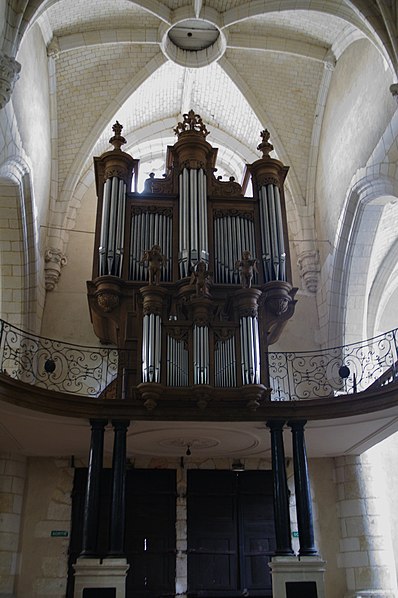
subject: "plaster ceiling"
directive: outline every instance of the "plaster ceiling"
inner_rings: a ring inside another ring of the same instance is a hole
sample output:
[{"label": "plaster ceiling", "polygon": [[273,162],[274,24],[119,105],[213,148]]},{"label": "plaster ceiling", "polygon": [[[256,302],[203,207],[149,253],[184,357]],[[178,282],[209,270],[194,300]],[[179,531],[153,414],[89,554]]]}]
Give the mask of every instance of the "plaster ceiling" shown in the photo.
[{"label": "plaster ceiling", "polygon": [[[204,422],[153,422],[137,421],[130,423],[127,435],[127,457],[132,460],[138,457],[174,458],[185,457],[188,444],[191,451],[191,461],[202,461],[208,458],[240,459],[247,463],[250,458],[271,460],[270,434],[264,422],[230,422],[226,423]],[[0,452],[16,452],[31,456],[63,456],[74,455],[85,460],[88,455],[90,440],[90,423],[83,419],[62,417],[33,411],[0,401]],[[305,434],[308,456],[312,458],[329,457],[348,454],[358,454],[371,447],[398,430],[398,407],[353,417],[308,422]],[[104,447],[105,456],[112,456],[113,432],[110,424],[106,427]],[[285,430],[285,450],[287,458],[292,456],[290,430]]]}]

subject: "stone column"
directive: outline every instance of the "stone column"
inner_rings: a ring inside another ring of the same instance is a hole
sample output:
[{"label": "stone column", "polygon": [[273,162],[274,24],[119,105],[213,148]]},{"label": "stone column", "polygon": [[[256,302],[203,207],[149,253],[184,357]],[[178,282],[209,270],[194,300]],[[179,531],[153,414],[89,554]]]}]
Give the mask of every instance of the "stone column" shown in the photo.
[{"label": "stone column", "polygon": [[276,535],[276,555],[293,555],[291,543],[291,532],[289,510],[289,501],[285,461],[283,438],[283,431],[284,421],[278,420],[272,420],[266,423],[271,432],[271,443],[273,482],[274,511]]},{"label": "stone column", "polygon": [[366,453],[361,456],[353,456],[339,457],[335,459],[336,479],[338,494],[338,511],[341,529],[340,554],[338,560],[339,566],[345,569],[346,574],[347,592],[344,598],[394,598],[398,595],[395,563],[390,529],[388,519],[388,507],[384,504],[383,489],[384,481],[381,477],[381,469],[377,461],[373,464],[371,455]]},{"label": "stone column", "polygon": [[112,496],[110,526],[110,545],[109,556],[122,556],[124,552],[125,514],[125,490],[126,468],[126,434],[129,423],[128,421],[113,421],[114,431],[114,442],[112,472]]},{"label": "stone column", "polygon": [[84,510],[83,537],[81,557],[90,557],[96,555],[99,512],[100,486],[100,480],[103,462],[104,429],[107,422],[106,420],[90,420],[91,426],[91,440],[89,461],[87,485]]},{"label": "stone column", "polygon": [[21,517],[23,496],[26,474],[26,459],[24,456],[4,453],[0,455],[0,596],[9,597],[14,596],[15,585],[18,569]]},{"label": "stone column", "polygon": [[299,556],[315,556],[318,554],[314,543],[314,535],[311,494],[304,434],[304,429],[305,421],[293,421],[288,423],[292,431],[293,452],[296,504],[299,539],[300,545]]}]

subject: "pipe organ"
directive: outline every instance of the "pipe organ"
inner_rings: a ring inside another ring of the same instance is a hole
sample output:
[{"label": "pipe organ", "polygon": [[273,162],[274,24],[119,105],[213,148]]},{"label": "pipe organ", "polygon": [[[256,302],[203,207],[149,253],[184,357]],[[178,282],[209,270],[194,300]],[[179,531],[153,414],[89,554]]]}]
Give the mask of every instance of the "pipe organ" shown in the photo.
[{"label": "pipe organ", "polygon": [[[194,413],[196,409],[214,419],[222,408],[227,407],[231,414],[244,408],[252,413],[268,398],[268,375],[265,354],[269,345],[279,337],[287,320],[293,315],[295,290],[291,284],[284,192],[284,182],[288,168],[269,155],[273,148],[267,131],[263,131],[259,148],[263,156],[247,167],[242,186],[233,179],[223,181],[215,177],[217,150],[206,141],[208,132],[200,117],[191,110],[175,128],[177,142],[167,150],[165,175],[160,179],[151,174],[142,193],[137,193],[138,162],[120,148],[126,141],[121,135],[122,127],[117,123],[113,126],[112,150],[95,159],[96,181],[98,200],[92,280],[88,282],[88,297],[94,330],[103,343],[114,343],[119,349],[119,373],[113,384],[114,396],[135,402],[138,411],[159,413],[168,408],[169,417],[179,409]],[[251,176],[253,197],[244,197],[244,189]]]}]

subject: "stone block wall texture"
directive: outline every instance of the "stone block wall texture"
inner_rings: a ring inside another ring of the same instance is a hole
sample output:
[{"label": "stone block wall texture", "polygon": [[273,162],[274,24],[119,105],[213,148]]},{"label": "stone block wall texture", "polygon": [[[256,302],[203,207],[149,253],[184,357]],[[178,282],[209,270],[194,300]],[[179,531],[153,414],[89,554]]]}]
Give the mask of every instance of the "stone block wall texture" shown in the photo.
[{"label": "stone block wall texture", "polygon": [[338,493],[337,506],[341,532],[340,551],[338,558],[338,567],[345,569],[348,592],[344,598],[395,598],[397,594],[397,586],[395,564],[393,554],[391,533],[388,521],[388,509],[383,499],[383,479],[378,475],[380,468],[367,453],[361,456],[338,457],[335,461],[337,492]]},{"label": "stone block wall texture", "polygon": [[4,598],[13,597],[20,564],[20,538],[21,520],[26,472],[26,457],[9,453],[0,453],[0,596]]},{"label": "stone block wall texture", "polygon": [[52,530],[70,532],[71,508],[71,493],[73,485],[73,470],[70,466],[69,459],[44,458],[37,457],[28,459],[28,467],[22,533],[22,542],[20,574],[16,586],[16,598],[64,598],[66,589],[69,537],[51,537]]}]

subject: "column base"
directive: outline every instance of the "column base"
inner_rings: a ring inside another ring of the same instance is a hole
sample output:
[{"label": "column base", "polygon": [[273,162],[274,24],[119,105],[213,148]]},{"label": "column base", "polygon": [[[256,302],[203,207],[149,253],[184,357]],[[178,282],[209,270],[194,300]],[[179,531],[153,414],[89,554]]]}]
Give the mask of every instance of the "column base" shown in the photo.
[{"label": "column base", "polygon": [[[125,588],[127,572],[130,566],[125,558],[108,558],[104,559],[92,558],[79,558],[73,566],[75,586],[74,591],[74,598],[90,598],[95,595],[89,590],[104,590],[103,594],[113,598],[125,598]],[[110,590],[106,594],[105,590]]]},{"label": "column base", "polygon": [[288,598],[297,594],[298,590],[310,598],[325,598],[324,575],[326,563],[318,556],[277,556],[272,558],[269,566],[271,570],[272,578],[273,598]]}]

